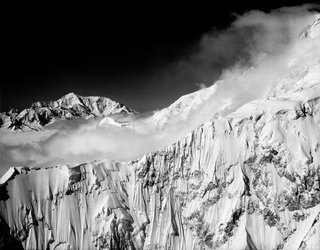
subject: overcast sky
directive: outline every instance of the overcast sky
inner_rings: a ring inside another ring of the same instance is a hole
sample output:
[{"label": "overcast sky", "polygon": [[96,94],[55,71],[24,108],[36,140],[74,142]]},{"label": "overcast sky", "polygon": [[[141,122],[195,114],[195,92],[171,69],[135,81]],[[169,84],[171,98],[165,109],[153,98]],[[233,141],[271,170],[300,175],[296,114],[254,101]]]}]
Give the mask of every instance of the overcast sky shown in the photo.
[{"label": "overcast sky", "polygon": [[166,107],[182,95],[197,90],[201,83],[210,84],[215,80],[234,58],[222,57],[208,63],[205,59],[197,57],[199,48],[205,41],[202,34],[212,33],[228,26],[235,18],[234,14],[242,14],[248,10],[256,9],[266,11],[280,7],[300,4],[304,1],[256,1],[252,4],[241,1],[241,5],[221,0],[217,6],[200,4],[180,5],[165,5],[159,2],[148,6],[127,6],[123,4],[119,6],[80,6],[59,6],[41,9],[41,6],[28,6],[28,10],[23,8],[6,10],[7,15],[4,19],[2,35],[1,56],[2,61],[1,72],[0,111],[8,111],[9,107],[20,108],[28,107],[37,100],[55,100],[70,92],[85,96],[94,95],[108,97],[138,111],[143,112]]}]

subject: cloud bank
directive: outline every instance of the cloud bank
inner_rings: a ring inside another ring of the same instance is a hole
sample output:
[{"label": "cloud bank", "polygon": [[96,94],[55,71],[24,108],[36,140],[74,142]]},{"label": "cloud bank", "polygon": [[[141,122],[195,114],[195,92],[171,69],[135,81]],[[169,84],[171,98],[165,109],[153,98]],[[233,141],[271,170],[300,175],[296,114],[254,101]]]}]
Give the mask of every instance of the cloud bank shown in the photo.
[{"label": "cloud bank", "polygon": [[43,132],[9,133],[3,132],[0,136],[1,166],[6,167],[13,165],[46,166],[66,163],[75,164],[91,160],[108,158],[123,161],[132,160],[141,156],[146,153],[170,144],[180,139],[193,129],[217,114],[224,115],[234,111],[242,105],[250,101],[270,94],[275,87],[282,80],[292,78],[292,72],[293,66],[300,71],[306,70],[310,65],[320,61],[320,42],[319,37],[311,39],[302,39],[297,36],[301,30],[320,17],[319,12],[314,10],[320,7],[312,4],[298,7],[282,8],[266,13],[254,10],[238,16],[228,29],[223,31],[214,30],[204,35],[193,53],[182,60],[168,66],[165,71],[165,78],[181,79],[190,72],[194,76],[198,76],[199,93],[195,94],[197,102],[191,102],[194,106],[186,108],[189,112],[176,110],[165,125],[160,127],[154,121],[154,116],[142,116],[131,122],[134,129],[106,125],[102,125],[100,119],[65,121],[60,121],[45,128]]}]

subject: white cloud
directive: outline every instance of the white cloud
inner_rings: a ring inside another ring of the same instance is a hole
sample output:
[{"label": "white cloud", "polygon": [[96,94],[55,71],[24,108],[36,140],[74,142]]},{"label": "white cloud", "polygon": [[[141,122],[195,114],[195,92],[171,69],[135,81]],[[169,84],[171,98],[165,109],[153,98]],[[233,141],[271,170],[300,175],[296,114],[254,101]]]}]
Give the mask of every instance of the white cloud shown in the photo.
[{"label": "white cloud", "polygon": [[[87,120],[61,121],[47,127],[44,132],[35,132],[7,134],[2,133],[0,138],[1,160],[1,166],[16,165],[44,166],[67,163],[75,164],[91,160],[108,158],[123,161],[131,160],[176,141],[205,121],[210,119],[216,112],[226,114],[233,111],[248,101],[267,95],[281,79],[291,76],[292,65],[297,64],[303,72],[311,63],[319,63],[320,57],[320,45],[319,38],[308,40],[297,39],[299,32],[306,26],[315,20],[317,14],[308,10],[314,6],[307,5],[300,7],[283,8],[267,13],[259,11],[252,11],[237,17],[237,19],[227,30],[219,32],[215,31],[204,36],[199,44],[197,52],[180,62],[175,70],[193,70],[209,78],[212,70],[212,81],[217,80],[216,73],[220,71],[220,83],[213,86],[214,90],[211,94],[202,99],[195,109],[190,111],[187,118],[173,117],[166,127],[160,131],[150,125],[150,117],[142,117],[132,122],[136,129],[122,128],[115,126],[104,126],[100,124],[100,120]],[[199,84],[201,91],[213,83],[211,81]],[[298,64],[295,58],[300,58]]]}]

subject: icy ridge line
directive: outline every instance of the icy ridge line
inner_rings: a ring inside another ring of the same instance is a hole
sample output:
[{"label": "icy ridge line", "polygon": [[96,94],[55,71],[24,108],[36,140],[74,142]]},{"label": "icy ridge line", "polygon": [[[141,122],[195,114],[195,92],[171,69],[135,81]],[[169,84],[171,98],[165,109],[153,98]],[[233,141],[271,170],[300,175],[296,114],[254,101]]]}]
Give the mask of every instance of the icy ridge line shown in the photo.
[{"label": "icy ridge line", "polygon": [[75,167],[61,166],[45,169],[32,170],[19,168],[1,188],[8,194],[0,200],[0,219],[8,224],[14,236],[25,249],[60,247],[65,250],[69,247],[84,249],[246,249],[312,249],[317,247],[320,234],[319,226],[320,200],[320,142],[320,92],[317,97],[295,99],[269,98],[248,103],[227,117],[218,118],[205,123],[182,140],[157,152],[150,153],[138,160],[126,163],[105,160],[86,163]]},{"label": "icy ridge line", "polygon": [[[319,60],[306,68],[295,65],[292,76],[282,82],[270,96],[248,103],[225,117],[216,116],[193,131],[180,141],[131,162],[118,162],[107,160],[90,162],[71,167],[66,165],[34,170],[26,167],[11,168],[0,180],[0,248],[15,249],[151,249],[226,249],[300,249],[317,249],[320,244],[320,104]],[[199,95],[195,94],[183,97],[173,104],[171,108],[157,114],[160,118],[189,112],[189,102],[197,105]],[[313,25],[309,38],[317,35],[319,25]]]},{"label": "icy ridge line", "polygon": [[81,118],[99,117],[103,117],[116,114],[132,115],[136,114],[136,112],[119,103],[115,102],[108,98],[92,96],[86,97],[80,96],[73,93],[69,93],[56,101],[40,102],[33,103],[30,108],[19,111],[15,109],[12,109],[8,112],[0,113],[0,127],[15,130],[28,130],[32,129],[36,130],[41,127],[53,122],[57,119],[61,120]]}]

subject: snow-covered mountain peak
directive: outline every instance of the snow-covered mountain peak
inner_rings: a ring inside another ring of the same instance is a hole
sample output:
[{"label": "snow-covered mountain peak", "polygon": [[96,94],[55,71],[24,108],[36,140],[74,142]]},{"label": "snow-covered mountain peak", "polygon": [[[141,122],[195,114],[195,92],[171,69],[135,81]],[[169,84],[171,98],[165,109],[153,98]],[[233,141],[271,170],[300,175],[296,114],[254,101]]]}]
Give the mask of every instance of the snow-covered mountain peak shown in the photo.
[{"label": "snow-covered mountain peak", "polygon": [[[156,151],[147,153],[141,158],[127,162],[108,160],[92,161],[74,165],[61,165],[41,168],[11,167],[0,180],[0,248],[9,249],[137,249],[208,250],[215,249],[228,250],[257,249],[298,250],[318,249],[320,244],[320,59],[318,37],[313,35],[300,41],[303,46],[296,46],[289,65],[286,60],[281,60],[281,69],[285,70],[278,82],[267,83],[276,88],[271,93],[259,92],[259,98],[243,105],[234,112],[212,118],[207,112],[207,121],[188,133],[181,139]],[[106,114],[131,114],[129,109],[106,98],[98,97],[82,97],[71,93],[54,102],[39,102],[32,108],[20,112],[12,110],[8,116],[22,118],[29,122],[43,114],[53,114],[54,119],[85,118],[97,115],[106,117],[100,120],[98,125],[109,132],[116,132],[116,141],[119,137],[117,133],[122,125]],[[232,85],[226,80],[182,97],[167,108],[155,113],[150,120],[160,127],[175,119],[182,119],[183,123],[174,123],[180,130],[193,111],[203,111],[201,105],[212,98],[218,109],[231,94],[236,104],[233,108],[239,107],[239,99],[253,88],[262,88],[262,77],[269,79],[264,71],[258,71],[258,76],[250,87],[243,90],[237,87],[228,92]],[[255,68],[251,68],[242,74],[243,78],[255,72]],[[130,137],[126,137],[131,148],[137,146]],[[82,142],[82,153],[88,153],[87,144]],[[316,25],[312,25],[308,34],[318,26],[318,19]],[[103,138],[99,143],[107,144],[111,142]],[[232,84],[242,79],[238,77]]]},{"label": "snow-covered mountain peak", "polygon": [[190,113],[198,108],[215,93],[217,83],[207,88],[204,88],[189,94],[184,95],[182,96],[168,107],[156,112],[152,117],[152,122],[159,128],[163,128],[170,120],[177,119],[187,119]]},{"label": "snow-covered mountain peak", "polygon": [[56,119],[61,120],[81,118],[102,117],[113,115],[134,116],[136,112],[127,107],[108,98],[95,96],[83,97],[74,93],[70,93],[55,101],[39,101],[32,104],[30,108],[20,111],[13,109],[6,113],[0,114],[0,126],[3,128],[8,128],[14,130],[25,130],[34,129],[36,130],[47,124],[54,122]]},{"label": "snow-covered mountain peak", "polygon": [[57,103],[61,105],[61,106],[66,108],[70,108],[76,105],[81,105],[81,102],[79,96],[71,92],[62,97],[58,100],[55,102]]},{"label": "snow-covered mountain peak", "polygon": [[[179,141],[158,151],[149,153],[139,159],[129,162],[118,162],[107,160],[89,162],[72,167],[65,165],[43,169],[11,168],[0,180],[0,231],[7,237],[1,243],[8,247],[21,244],[26,249],[58,248],[101,249],[244,249],[316,249],[319,244],[320,212],[319,180],[320,92],[317,84],[296,92],[297,96],[267,97],[249,103],[226,117],[221,117],[207,122]],[[106,118],[107,127],[114,122]]]}]

